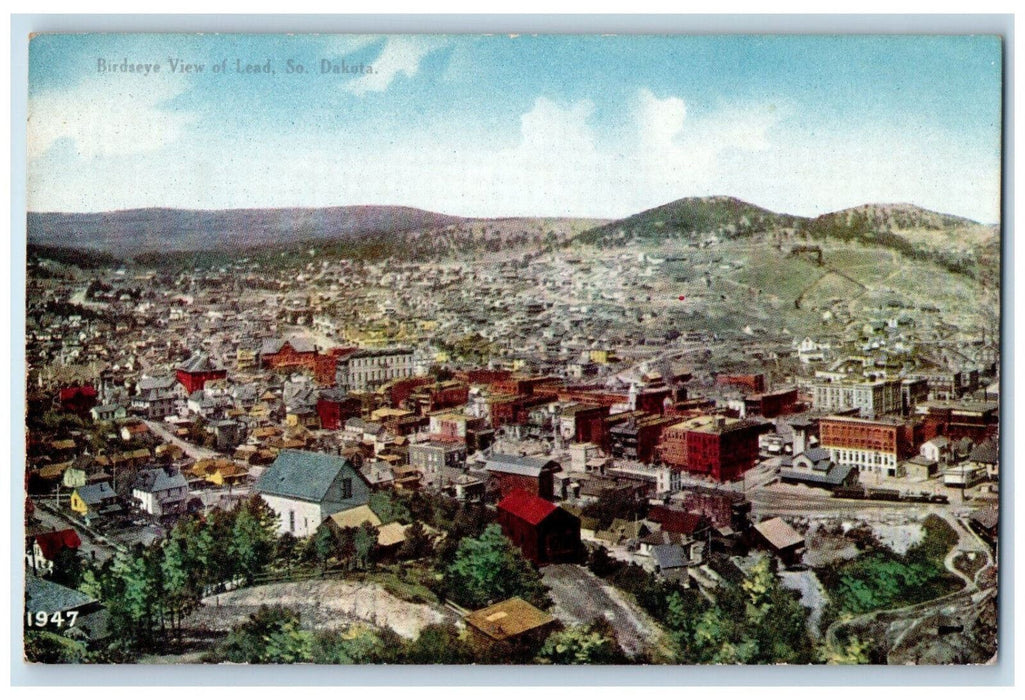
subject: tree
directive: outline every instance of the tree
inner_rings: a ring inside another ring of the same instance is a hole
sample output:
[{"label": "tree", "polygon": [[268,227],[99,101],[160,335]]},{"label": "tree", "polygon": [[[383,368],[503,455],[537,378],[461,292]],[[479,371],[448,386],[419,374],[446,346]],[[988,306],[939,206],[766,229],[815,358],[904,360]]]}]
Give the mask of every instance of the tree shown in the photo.
[{"label": "tree", "polygon": [[418,559],[429,557],[434,551],[434,545],[432,539],[426,532],[422,524],[418,521],[411,524],[405,534],[405,539],[398,551],[398,557],[401,559]]},{"label": "tree", "polygon": [[445,571],[445,587],[449,596],[462,605],[473,608],[480,608],[511,597],[518,596],[540,607],[548,605],[547,591],[536,568],[525,560],[502,533],[499,525],[491,524],[476,538],[464,538],[460,543],[453,562]]},{"label": "tree", "polygon": [[77,589],[81,584],[85,569],[82,559],[76,550],[69,547],[62,547],[55,557],[53,563],[53,571],[50,577],[52,581],[67,587]]},{"label": "tree", "polygon": [[248,583],[252,583],[255,577],[262,572],[272,559],[276,541],[275,515],[257,495],[236,508],[234,523],[232,527],[228,555],[234,559],[234,573],[243,576]]},{"label": "tree", "polygon": [[321,569],[326,568],[327,561],[337,548],[337,544],[335,536],[330,528],[326,525],[322,524],[316,531],[313,537],[311,546],[314,554]]},{"label": "tree", "polygon": [[386,524],[397,521],[404,523],[408,523],[412,520],[409,510],[400,500],[392,497],[389,493],[382,491],[378,491],[371,494],[369,499],[368,506],[378,517],[381,520],[382,524]]},{"label": "tree", "polygon": [[300,628],[300,613],[278,606],[261,606],[257,612],[252,614],[247,622],[235,627],[222,644],[214,657],[237,663],[270,664],[299,663],[310,662],[313,657],[313,634]]},{"label": "tree", "polygon": [[538,658],[542,663],[565,664],[580,664],[584,665],[621,663],[626,660],[619,648],[615,637],[598,629],[594,624],[586,626],[573,626],[549,635],[538,654]]},{"label": "tree", "polygon": [[402,645],[401,639],[390,629],[377,630],[361,625],[357,625],[341,633],[332,631],[320,633],[314,641],[312,661],[318,664],[372,664],[389,663],[394,661],[398,650]]},{"label": "tree", "polygon": [[354,529],[353,538],[354,562],[357,569],[365,569],[369,567],[371,562],[371,557],[376,547],[378,538],[378,528],[368,522],[364,522],[359,527]]},{"label": "tree", "polygon": [[474,662],[473,650],[467,642],[460,638],[458,631],[454,627],[437,624],[431,624],[423,628],[417,638],[411,642],[407,642],[400,651],[400,662],[411,664],[465,664]]}]

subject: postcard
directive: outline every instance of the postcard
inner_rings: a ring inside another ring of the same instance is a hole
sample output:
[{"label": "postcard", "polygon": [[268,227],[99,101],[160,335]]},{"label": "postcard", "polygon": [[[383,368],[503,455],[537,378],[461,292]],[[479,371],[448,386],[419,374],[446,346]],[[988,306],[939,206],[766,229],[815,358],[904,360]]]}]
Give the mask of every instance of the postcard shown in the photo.
[{"label": "postcard", "polygon": [[26,395],[24,499],[24,659],[33,664],[967,665],[996,663],[1000,492],[1002,37],[985,35],[68,34],[38,33],[30,41],[27,141]]}]

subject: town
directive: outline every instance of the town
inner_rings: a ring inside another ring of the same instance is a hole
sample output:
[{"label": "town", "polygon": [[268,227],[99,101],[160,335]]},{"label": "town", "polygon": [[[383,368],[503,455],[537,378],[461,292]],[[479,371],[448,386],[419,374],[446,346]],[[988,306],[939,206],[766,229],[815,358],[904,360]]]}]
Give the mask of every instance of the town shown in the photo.
[{"label": "town", "polygon": [[807,229],[718,229],[657,239],[525,230],[522,241],[487,239],[487,222],[477,230],[453,223],[446,230],[480,244],[426,256],[331,255],[316,243],[281,254],[242,250],[231,257],[127,260],[30,246],[27,296],[26,655],[45,662],[454,663],[986,663],[995,657],[999,476],[999,291],[941,261],[873,244],[807,235]]}]

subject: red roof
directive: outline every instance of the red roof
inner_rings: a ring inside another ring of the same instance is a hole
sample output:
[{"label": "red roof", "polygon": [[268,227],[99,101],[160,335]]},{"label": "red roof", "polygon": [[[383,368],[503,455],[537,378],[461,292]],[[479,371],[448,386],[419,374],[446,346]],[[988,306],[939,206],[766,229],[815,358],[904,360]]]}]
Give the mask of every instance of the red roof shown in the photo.
[{"label": "red roof", "polygon": [[54,560],[61,550],[66,547],[72,549],[76,549],[81,545],[81,541],[77,532],[73,529],[69,529],[36,535],[36,541],[39,545],[43,555],[48,560]]},{"label": "red roof", "polygon": [[80,396],[87,398],[97,398],[97,392],[95,388],[88,385],[79,387],[68,387],[60,389],[60,400],[63,401],[71,400]]},{"label": "red roof", "polygon": [[691,535],[698,527],[702,520],[702,516],[698,514],[661,506],[654,506],[649,510],[648,519],[661,524],[662,530],[666,532]]},{"label": "red roof", "polygon": [[505,511],[533,525],[537,525],[557,509],[557,506],[550,502],[520,489],[516,489],[498,503],[498,509]]}]

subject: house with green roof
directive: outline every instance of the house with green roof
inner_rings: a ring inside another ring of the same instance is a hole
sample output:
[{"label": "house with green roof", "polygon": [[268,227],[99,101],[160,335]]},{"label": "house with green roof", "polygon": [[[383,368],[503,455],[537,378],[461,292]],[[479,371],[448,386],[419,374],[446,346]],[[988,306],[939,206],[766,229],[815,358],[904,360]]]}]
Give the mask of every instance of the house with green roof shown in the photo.
[{"label": "house with green roof", "polygon": [[298,538],[312,535],[324,520],[334,514],[368,503],[372,487],[359,471],[347,460],[335,455],[296,450],[282,450],[256,483],[255,491],[279,517],[279,534],[290,533]]}]

